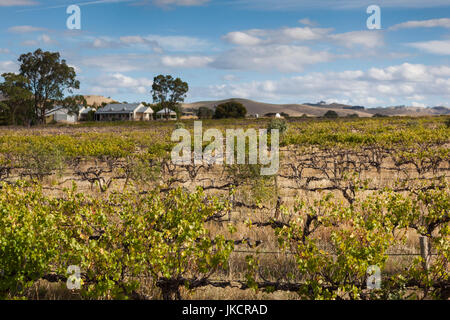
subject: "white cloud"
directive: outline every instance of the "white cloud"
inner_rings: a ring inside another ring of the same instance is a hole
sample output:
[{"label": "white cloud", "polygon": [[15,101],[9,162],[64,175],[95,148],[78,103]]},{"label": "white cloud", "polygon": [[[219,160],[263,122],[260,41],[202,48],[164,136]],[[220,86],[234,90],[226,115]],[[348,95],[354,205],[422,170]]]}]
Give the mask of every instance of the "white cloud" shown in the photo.
[{"label": "white cloud", "polygon": [[200,51],[208,48],[212,45],[208,41],[198,38],[194,37],[182,36],[170,36],[152,35],[148,35],[144,37],[147,41],[155,41],[161,47],[165,50],[172,51],[178,51],[187,52]]},{"label": "white cloud", "polygon": [[11,51],[7,48],[0,48],[0,54],[9,54],[10,52]]},{"label": "white cloud", "polygon": [[162,56],[154,54],[116,54],[114,55],[94,56],[88,57],[84,57],[75,62],[79,65],[86,67],[85,69],[90,69],[94,68],[111,73],[124,73],[134,71],[162,72],[168,68],[200,68],[205,67],[213,61],[213,57],[192,55],[184,55]]},{"label": "white cloud", "polygon": [[220,69],[247,70],[263,71],[264,72],[276,70],[282,72],[302,72],[307,65],[323,62],[328,62],[335,57],[327,51],[315,51],[310,48],[302,44],[306,41],[330,41],[329,34],[332,30],[328,28],[321,28],[299,27],[289,28],[288,27],[277,29],[253,29],[242,31],[235,31],[227,34],[222,38],[232,44],[237,46],[218,55],[215,60],[211,65]]},{"label": "white cloud", "polygon": [[97,49],[104,49],[108,48],[115,49],[134,46],[137,47],[142,47],[144,50],[149,48],[153,51],[158,53],[162,53],[163,51],[159,44],[155,41],[148,40],[143,37],[139,36],[123,36],[118,39],[111,38],[111,37],[102,36],[95,38],[91,38],[86,45],[87,47]]},{"label": "white cloud", "polygon": [[446,69],[436,68],[431,68],[424,65],[418,64],[413,64],[406,63],[396,66],[391,66],[383,69],[375,68],[370,68],[367,74],[369,79],[381,81],[393,81],[395,80],[420,82],[431,81],[433,77],[432,70],[439,70],[436,72],[444,72]]},{"label": "white cloud", "polygon": [[42,34],[36,39],[38,40],[26,40],[21,42],[22,47],[23,46],[34,47],[44,44],[48,45],[53,44],[57,44],[58,42],[50,37],[50,36],[46,34]]},{"label": "white cloud", "polygon": [[91,81],[93,85],[88,89],[91,93],[104,95],[107,94],[112,94],[123,93],[127,94],[131,93],[138,94],[145,94],[150,92],[153,81],[147,78],[142,77],[140,78],[135,78],[125,75],[121,73],[113,73],[111,74],[106,74],[96,78]]},{"label": "white cloud", "polygon": [[383,36],[381,32],[373,31],[354,31],[345,33],[337,34],[330,35],[329,37],[341,45],[349,48],[357,46],[363,46],[367,48],[373,48],[382,46],[384,43]]},{"label": "white cloud", "polygon": [[112,48],[116,46],[116,42],[114,42],[114,41],[104,37],[94,38],[91,44],[92,47],[95,48]]},{"label": "white cloud", "polygon": [[316,28],[303,27],[305,28],[296,27],[298,28],[288,28],[282,29],[282,35],[288,39],[293,40],[291,41],[296,41],[315,40],[320,39],[332,29]]},{"label": "white cloud", "polygon": [[360,99],[359,101],[366,105],[378,105],[382,103],[382,100],[380,100],[375,97],[366,97],[368,98],[363,99],[365,98]]},{"label": "white cloud", "polygon": [[146,86],[150,87],[153,83],[153,81],[149,79],[145,78],[134,78],[124,75],[120,73],[115,73],[108,75],[104,76],[96,80],[97,83],[101,83],[107,87],[131,88],[135,87]]},{"label": "white cloud", "polygon": [[442,18],[438,19],[433,19],[417,21],[409,21],[394,25],[388,29],[392,30],[406,29],[415,28],[428,28],[437,27],[450,28],[450,18]]},{"label": "white cloud", "polygon": [[219,56],[215,60],[211,65],[216,68],[223,69],[267,71],[272,71],[277,70],[281,72],[301,72],[304,68],[307,65],[330,61],[334,56],[326,51],[312,51],[309,47],[288,45],[269,45],[267,46],[250,46],[238,47],[228,51],[224,52]]},{"label": "white cloud", "polygon": [[0,61],[0,74],[10,72],[17,72],[18,68],[18,64],[12,61]]},{"label": "white cloud", "polygon": [[304,25],[311,26],[316,26],[317,24],[316,22],[311,20],[308,18],[302,18],[304,19],[300,19],[298,22]]},{"label": "white cloud", "polygon": [[44,28],[31,26],[29,25],[22,25],[20,26],[15,26],[8,28],[8,32],[15,33],[20,33],[18,34],[27,33],[36,32],[45,30]]},{"label": "white cloud", "polygon": [[0,7],[5,6],[3,7],[10,6],[21,6],[36,5],[37,3],[37,2],[30,0],[0,0]]},{"label": "white cloud", "polygon": [[45,44],[49,44],[56,43],[56,41],[51,38],[51,37],[46,34],[44,34],[40,36],[39,40],[43,42]]},{"label": "white cloud", "polygon": [[438,66],[436,67],[430,67],[428,68],[430,73],[435,76],[440,77],[450,77],[450,67],[448,66]]},{"label": "white cloud", "polygon": [[322,101],[326,102],[324,103],[330,104],[334,103],[341,104],[348,104],[350,103],[349,99],[326,99]]},{"label": "white cloud", "polygon": [[214,60],[210,57],[204,56],[165,56],[163,57],[162,57],[161,61],[163,65],[168,67],[189,68],[201,68],[206,66]]},{"label": "white cloud", "polygon": [[234,44],[241,45],[251,45],[249,46],[257,45],[262,43],[262,40],[256,37],[250,35],[244,32],[240,32],[239,31],[235,32],[231,32],[224,36],[223,38],[229,42]]},{"label": "white cloud", "polygon": [[82,69],[81,68],[77,66],[72,64],[68,64],[68,66],[73,68],[77,75],[80,75],[78,74],[82,73]]},{"label": "white cloud", "polygon": [[21,44],[22,46],[35,47],[39,45],[39,42],[36,40],[28,40],[21,42]]},{"label": "white cloud", "polygon": [[244,31],[240,31],[230,32],[222,38],[233,44],[251,46],[259,45],[282,44],[289,44],[297,42],[316,40],[324,39],[324,37],[333,29],[325,28],[296,27],[294,28],[268,29],[252,29]]},{"label": "white cloud", "polygon": [[424,103],[416,101],[425,101],[429,104],[433,101],[450,101],[450,71],[448,66],[433,66],[405,64],[378,69],[373,68],[366,71],[360,70],[350,70],[339,72],[315,72],[298,76],[268,81],[234,82],[197,89],[197,95],[219,98],[240,97],[253,99],[278,101],[283,100],[295,101],[299,103],[308,101],[313,102],[321,100],[338,101],[356,105],[364,105],[370,107],[395,103],[399,102],[408,103],[415,101],[417,106]]},{"label": "white cloud", "polygon": [[425,100],[425,96],[416,94],[415,95],[407,97],[407,99],[412,100],[418,100],[420,101]]},{"label": "white cloud", "polygon": [[412,43],[408,43],[407,45],[424,51],[428,53],[440,55],[450,55],[450,40],[435,40],[431,41],[417,42]]},{"label": "white cloud", "polygon": [[361,78],[364,74],[364,72],[360,70],[348,70],[350,71],[345,71],[337,73],[336,76],[337,78],[345,80],[351,80]]},{"label": "white cloud", "polygon": [[[235,31],[227,34],[222,38],[230,43],[235,45],[235,47],[218,55],[212,66],[221,69],[269,71],[276,70],[282,72],[302,72],[307,65],[330,61],[337,57],[325,50],[317,51],[305,46],[305,42],[316,44],[338,45],[350,48],[366,48],[373,49],[384,45],[383,33],[376,31],[358,31],[336,34],[331,34],[333,29],[325,28],[296,27],[291,28],[286,27],[277,29],[251,29],[243,31]],[[351,57],[354,55],[341,55],[340,58]],[[311,23],[307,20],[302,22]]]},{"label": "white cloud", "polygon": [[376,48],[384,45],[384,40],[383,33],[378,31],[368,30],[343,33],[331,34],[332,29],[328,28],[319,28],[301,27],[287,28],[276,29],[253,29],[242,31],[236,31],[226,34],[223,39],[232,44],[239,46],[256,46],[279,45],[299,45],[308,42],[331,44],[343,46],[349,48]]},{"label": "white cloud", "polygon": [[237,81],[238,79],[239,78],[235,75],[231,74],[226,74],[228,75],[224,75],[222,78],[222,80],[227,81]]},{"label": "white cloud", "polygon": [[97,68],[103,70],[107,72],[120,72],[118,73],[126,72],[150,69],[155,67],[157,64],[156,57],[152,55],[123,54],[117,54],[115,55],[106,55],[100,56],[86,57],[79,59],[78,64],[86,67],[86,69],[93,68]]},{"label": "white cloud", "polygon": [[411,106],[421,108],[425,108],[426,106],[425,104],[414,101],[411,103]]},{"label": "white cloud", "polygon": [[107,96],[113,95],[119,93],[119,90],[116,88],[110,88],[98,86],[91,86],[93,87],[89,87],[86,91],[88,94],[101,95],[109,95]]},{"label": "white cloud", "polygon": [[117,48],[135,46],[139,46],[145,48],[151,48],[154,52],[161,53],[165,50],[177,52],[189,52],[200,51],[211,46],[208,41],[193,37],[181,36],[171,36],[149,35],[145,36],[133,35],[128,36],[122,36],[117,39],[110,37],[105,37],[105,36],[93,38],[89,38],[88,47],[99,49],[110,48]]},{"label": "white cloud", "polygon": [[120,42],[127,44],[148,44],[149,40],[146,39],[140,36],[123,36],[119,38]]}]

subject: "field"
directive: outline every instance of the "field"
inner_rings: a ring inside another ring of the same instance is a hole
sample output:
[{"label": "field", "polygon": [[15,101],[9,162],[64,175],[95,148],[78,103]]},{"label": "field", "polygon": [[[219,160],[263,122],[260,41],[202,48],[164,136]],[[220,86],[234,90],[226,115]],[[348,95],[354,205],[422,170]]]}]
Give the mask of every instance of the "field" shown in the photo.
[{"label": "field", "polygon": [[[415,118],[287,119],[287,129],[280,137],[280,170],[274,176],[260,176],[260,165],[174,165],[169,155],[175,143],[169,140],[176,126],[193,130],[193,121],[130,123],[87,123],[73,126],[5,127],[0,129],[0,297],[8,299],[20,298],[39,299],[448,299],[450,295],[449,263],[450,253],[450,139],[449,116]],[[265,129],[270,125],[271,119],[204,120],[203,129],[253,128]],[[68,266],[77,266],[80,275],[68,275]],[[374,279],[375,290],[368,287],[368,279]],[[380,281],[369,270],[380,270]],[[67,289],[77,282],[79,277],[80,289]]]}]

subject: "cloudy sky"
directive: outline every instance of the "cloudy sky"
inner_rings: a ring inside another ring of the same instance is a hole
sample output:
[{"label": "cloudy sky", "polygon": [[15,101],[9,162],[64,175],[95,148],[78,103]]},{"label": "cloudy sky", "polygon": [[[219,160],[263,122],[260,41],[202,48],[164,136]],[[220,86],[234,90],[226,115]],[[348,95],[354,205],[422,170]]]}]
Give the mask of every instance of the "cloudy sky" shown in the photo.
[{"label": "cloudy sky", "polygon": [[[325,100],[372,107],[381,105],[450,106],[450,0],[444,0],[240,0],[0,0],[0,73],[18,71],[17,59],[19,55],[40,48],[50,51],[58,51],[70,66],[75,67],[81,86],[79,93],[109,96],[120,101],[151,101],[150,91],[153,77],[161,73],[180,77],[191,85],[187,102],[237,97],[275,103],[299,103]],[[369,14],[365,11],[371,3],[381,6],[381,30],[369,30],[366,24]],[[81,9],[81,30],[68,30],[66,24],[69,15],[65,11],[70,4],[77,4]]]}]

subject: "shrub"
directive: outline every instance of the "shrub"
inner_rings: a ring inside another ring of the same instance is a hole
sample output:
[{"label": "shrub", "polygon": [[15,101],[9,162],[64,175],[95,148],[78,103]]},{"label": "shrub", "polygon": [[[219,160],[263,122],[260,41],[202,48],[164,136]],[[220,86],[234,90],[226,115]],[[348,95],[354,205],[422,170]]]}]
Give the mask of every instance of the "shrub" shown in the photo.
[{"label": "shrub", "polygon": [[285,120],[284,119],[276,118],[277,119],[272,119],[268,125],[267,129],[269,133],[272,129],[278,129],[281,135],[285,133],[287,129],[287,124]]},{"label": "shrub", "polygon": [[337,113],[336,112],[332,110],[328,110],[324,115],[324,118],[333,118],[331,119],[337,118],[339,117]]},{"label": "shrub", "polygon": [[230,101],[231,102],[224,103],[217,106],[214,115],[215,120],[216,119],[231,118],[244,118],[247,112],[247,111],[244,105],[238,102]]},{"label": "shrub", "polygon": [[178,123],[175,123],[175,129],[183,129],[185,128],[184,123],[180,122],[176,122]]},{"label": "shrub", "polygon": [[197,111],[197,115],[199,119],[211,119],[213,117],[214,113],[214,111],[206,107],[200,107]]}]

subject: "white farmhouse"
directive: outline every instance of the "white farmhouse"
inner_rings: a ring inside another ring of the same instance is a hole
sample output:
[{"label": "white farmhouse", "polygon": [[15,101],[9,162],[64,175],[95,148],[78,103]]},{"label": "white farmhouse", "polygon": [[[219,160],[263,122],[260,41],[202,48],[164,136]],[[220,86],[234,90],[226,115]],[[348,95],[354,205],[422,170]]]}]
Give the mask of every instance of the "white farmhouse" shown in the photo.
[{"label": "white farmhouse", "polygon": [[86,120],[88,113],[94,109],[89,107],[85,107],[80,105],[77,113],[72,113],[66,108],[62,106],[57,106],[50,110],[46,114],[46,123],[53,121],[60,123],[75,123],[81,120]]},{"label": "white farmhouse", "polygon": [[54,122],[63,123],[76,123],[78,120],[78,114],[76,113],[70,113],[68,109],[62,106],[57,106],[47,112],[45,116],[46,116],[46,122],[48,123],[54,121]]},{"label": "white farmhouse", "polygon": [[95,109],[94,109],[90,107],[82,107],[79,111],[78,116],[78,120],[81,121],[85,120],[84,121],[88,120],[88,118],[89,112],[94,111],[95,113]]},{"label": "white farmhouse", "polygon": [[176,112],[170,109],[166,108],[164,108],[156,113],[156,119],[160,119],[175,120],[177,119],[177,115]]},{"label": "white farmhouse", "polygon": [[95,114],[95,119],[99,121],[128,121],[147,121],[152,120],[152,116],[153,112],[152,108],[146,106],[138,103],[132,104],[109,104],[97,110]]}]

